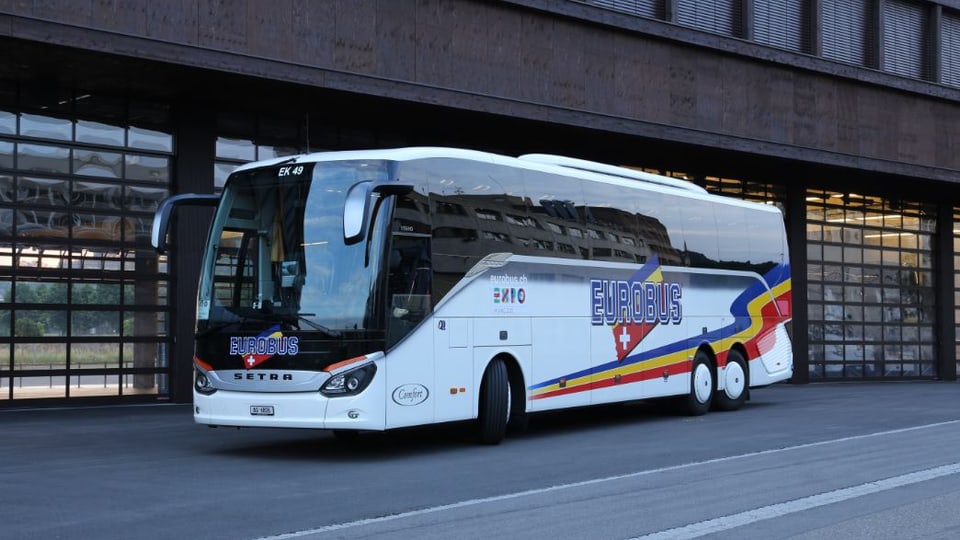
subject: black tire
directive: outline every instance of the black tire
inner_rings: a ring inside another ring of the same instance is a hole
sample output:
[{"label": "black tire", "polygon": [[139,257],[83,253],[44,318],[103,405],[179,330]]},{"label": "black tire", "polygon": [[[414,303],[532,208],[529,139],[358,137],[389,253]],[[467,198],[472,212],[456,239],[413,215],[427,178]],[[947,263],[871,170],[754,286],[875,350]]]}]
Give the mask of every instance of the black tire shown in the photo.
[{"label": "black tire", "polygon": [[683,408],[685,413],[692,416],[699,416],[708,412],[711,406],[714,397],[716,385],[714,379],[714,371],[708,354],[701,350],[695,354],[691,369],[691,377],[689,393],[683,401]]},{"label": "black tire", "polygon": [[516,372],[512,375],[508,374],[509,380],[509,407],[507,425],[506,429],[508,435],[516,435],[524,433],[527,430],[529,417],[526,413],[526,396],[522,382],[522,378]]},{"label": "black tire", "polygon": [[506,366],[501,358],[495,358],[489,364],[483,376],[480,389],[478,419],[477,418],[478,439],[481,444],[494,445],[499,444],[504,438],[506,431],[508,410],[509,380]]},{"label": "black tire", "polygon": [[746,400],[749,389],[749,375],[747,363],[742,354],[737,349],[731,349],[728,354],[727,365],[724,371],[724,390],[718,390],[714,399],[714,407],[721,411],[733,411],[742,407]]}]

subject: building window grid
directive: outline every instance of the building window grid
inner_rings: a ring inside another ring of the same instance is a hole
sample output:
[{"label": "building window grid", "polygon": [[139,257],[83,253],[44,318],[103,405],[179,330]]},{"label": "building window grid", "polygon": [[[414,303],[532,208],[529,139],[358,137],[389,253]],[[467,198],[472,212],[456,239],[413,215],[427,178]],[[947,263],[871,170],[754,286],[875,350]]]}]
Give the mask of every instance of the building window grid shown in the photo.
[{"label": "building window grid", "polygon": [[821,15],[822,55],[825,59],[872,68],[876,68],[876,58],[873,53],[876,40],[876,29],[873,23],[875,5],[872,0],[822,0]]},{"label": "building window grid", "polygon": [[941,19],[941,45],[940,64],[941,82],[946,85],[960,87],[960,11],[950,11],[944,10]]},{"label": "building window grid", "polygon": [[[17,103],[16,85],[8,84],[10,91],[0,109],[0,215],[12,225],[2,231],[0,241],[0,400],[88,396],[121,396],[127,394],[166,395],[168,377],[168,280],[166,262],[151,251],[147,237],[155,207],[168,192],[174,137],[154,120],[168,115],[167,107],[114,100],[82,92],[60,92],[50,107],[30,108],[30,102],[43,98],[25,88],[19,94],[33,96]],[[35,231],[13,216],[40,215],[58,218],[54,227]],[[109,109],[109,114],[97,118],[90,111]],[[37,155],[47,158],[32,162]]]},{"label": "building window grid", "polygon": [[214,172],[214,192],[221,192],[228,176],[237,167],[243,164],[256,161],[299,154],[309,147],[309,138],[306,132],[310,127],[297,119],[240,114],[223,113],[218,116],[218,136],[216,140]]},{"label": "building window grid", "polygon": [[[953,221],[954,271],[954,287],[955,335],[960,337],[960,207],[954,207],[953,212]],[[960,339],[955,342],[957,362],[956,371],[960,375]]]},{"label": "building window grid", "polygon": [[608,9],[642,17],[653,18],[663,18],[665,15],[665,8],[663,0],[582,0],[587,3]]},{"label": "building window grid", "polygon": [[745,200],[778,206],[783,211],[786,201],[786,189],[783,185],[713,176],[705,176],[699,184],[710,192]]},{"label": "building window grid", "polygon": [[677,0],[677,23],[683,25],[710,32],[733,37],[742,37],[744,33],[742,17],[742,2],[738,0]]},{"label": "building window grid", "polygon": [[[252,139],[244,139],[228,137],[217,137],[217,152],[214,167],[214,188],[216,193],[221,192],[228,177],[238,166],[251,162],[279,157],[294,155],[300,152],[296,148],[288,146],[259,145]],[[238,157],[236,150],[245,149],[245,153],[249,152],[249,157]]]},{"label": "building window grid", "polygon": [[[939,65],[940,79],[928,81],[948,86],[960,87],[960,12],[944,7],[940,25],[941,45],[938,59],[933,57],[935,48],[929,46],[928,19],[935,3],[912,0],[891,0],[881,5],[872,0],[824,0],[815,3],[811,0],[759,0],[744,3],[733,0],[713,0],[702,2],[687,0],[571,0],[640,17],[673,22],[699,30],[740,38],[747,37],[757,43],[799,53],[810,54],[819,49],[820,58],[866,67],[917,80],[928,80],[934,71],[931,66]],[[809,15],[813,6],[819,6],[820,12],[816,18]],[[744,6],[753,7],[749,17],[743,17]],[[878,48],[882,40],[884,44],[883,61]],[[752,28],[743,28],[744,20],[752,21]],[[882,10],[883,24],[879,23],[878,9]],[[816,35],[820,36],[819,47],[813,44]],[[812,27],[815,20],[820,21],[818,30]],[[678,11],[671,16],[671,7]],[[884,35],[879,37],[882,26]]]},{"label": "building window grid", "polygon": [[936,217],[932,210],[917,203],[897,202],[875,197],[810,189],[807,194],[807,259],[809,338],[809,375],[811,380],[881,378],[930,378],[936,375],[935,305],[933,249]]},{"label": "building window grid", "polygon": [[892,73],[916,79],[924,79],[930,71],[925,58],[929,46],[927,42],[929,35],[926,30],[927,12],[925,6],[917,2],[906,0],[888,0],[884,3],[883,14],[884,19],[883,30],[884,34],[883,41],[883,69]]},{"label": "building window grid", "polygon": [[708,192],[754,202],[775,206],[782,212],[786,221],[786,206],[787,198],[785,185],[754,181],[746,181],[738,179],[714,176],[705,176],[695,181],[695,183],[705,188]]},{"label": "building window grid", "polygon": [[807,14],[808,0],[768,0],[753,3],[753,20],[754,28],[753,37],[756,42],[770,46],[797,52],[809,52],[809,18]]}]

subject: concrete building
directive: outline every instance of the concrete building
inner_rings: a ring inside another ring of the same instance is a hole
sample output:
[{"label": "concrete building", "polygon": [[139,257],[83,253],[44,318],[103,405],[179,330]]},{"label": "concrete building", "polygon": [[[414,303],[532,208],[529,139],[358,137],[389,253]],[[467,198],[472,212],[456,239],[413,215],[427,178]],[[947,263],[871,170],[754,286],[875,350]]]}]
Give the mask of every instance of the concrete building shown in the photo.
[{"label": "concrete building", "polygon": [[781,205],[786,214],[794,273],[795,383],[844,380],[957,379],[957,300],[960,296],[958,184],[960,180],[960,2],[953,0],[297,0],[55,1],[4,0],[0,10],[0,406],[191,400],[195,281],[207,215],[198,209],[179,216],[169,256],[158,257],[148,245],[153,210],[165,195],[186,192],[216,192],[233,166],[245,161],[312,150],[431,145],[460,146],[516,155],[531,152],[562,154],[651,170],[690,180],[718,193]]}]

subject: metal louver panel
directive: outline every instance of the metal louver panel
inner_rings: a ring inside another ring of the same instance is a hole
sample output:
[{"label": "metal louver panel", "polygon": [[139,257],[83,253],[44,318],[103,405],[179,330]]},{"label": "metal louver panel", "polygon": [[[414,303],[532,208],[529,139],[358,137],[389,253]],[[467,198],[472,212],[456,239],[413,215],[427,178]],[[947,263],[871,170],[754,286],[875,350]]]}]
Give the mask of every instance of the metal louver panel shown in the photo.
[{"label": "metal louver panel", "polygon": [[901,0],[888,0],[885,4],[883,13],[884,21],[884,40],[883,44],[884,60],[883,70],[904,76],[916,78],[923,78],[924,74],[925,32],[925,10],[923,6],[913,2]]},{"label": "metal louver panel", "polygon": [[586,3],[613,10],[649,18],[663,18],[660,8],[663,0],[587,0]]},{"label": "metal louver panel", "polygon": [[941,82],[948,85],[960,87],[960,12],[950,12],[944,11],[942,16],[941,39]]},{"label": "metal louver panel", "polygon": [[754,40],[759,43],[799,52],[805,52],[804,41],[804,0],[766,0],[762,2],[754,2]]},{"label": "metal louver panel", "polygon": [[872,65],[869,61],[868,48],[873,41],[872,30],[869,20],[869,0],[822,0],[822,40],[823,58],[864,66]]},{"label": "metal louver panel", "polygon": [[730,36],[738,36],[742,35],[740,2],[736,0],[678,0],[677,22],[682,25]]}]

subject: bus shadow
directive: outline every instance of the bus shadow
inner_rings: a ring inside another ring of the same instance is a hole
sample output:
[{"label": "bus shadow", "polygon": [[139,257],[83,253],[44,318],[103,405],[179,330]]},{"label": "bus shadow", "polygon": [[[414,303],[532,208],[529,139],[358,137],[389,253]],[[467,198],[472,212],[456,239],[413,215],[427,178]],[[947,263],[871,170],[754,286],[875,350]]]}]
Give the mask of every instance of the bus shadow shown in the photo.
[{"label": "bus shadow", "polygon": [[[352,438],[341,438],[326,430],[295,430],[275,428],[236,429],[232,428],[208,429],[208,437],[201,437],[205,452],[216,455],[275,460],[327,460],[342,463],[365,463],[468,450],[488,451],[492,448],[478,443],[474,422],[453,423],[394,429],[386,432],[363,432]],[[764,400],[765,394],[759,394],[746,402],[742,408],[734,412],[711,411],[705,416],[689,416],[681,405],[682,397],[632,401],[532,413],[527,426],[522,432],[509,434],[499,447],[509,447],[515,444],[540,444],[554,438],[581,436],[594,430],[647,427],[673,422],[715,422],[742,425],[748,416],[782,404],[779,400]],[[233,431],[240,434],[240,440],[226,435]]]},{"label": "bus shadow", "polygon": [[356,462],[369,462],[384,459],[390,460],[402,457],[444,452],[477,445],[471,424],[446,424],[440,425],[396,429],[386,432],[364,432],[350,438],[340,438],[328,431],[299,430],[293,433],[288,430],[275,430],[276,435],[265,434],[264,430],[249,430],[251,434],[258,433],[256,441],[251,440],[253,436],[245,436],[243,441],[220,441],[215,448],[207,448],[208,452],[216,455],[247,458],[254,457],[275,460],[327,460],[345,463]]},{"label": "bus shadow", "polygon": [[[458,451],[465,449],[486,448],[478,443],[473,423],[466,422],[396,429],[386,432],[364,432],[350,438],[341,438],[328,431],[261,429],[239,430],[243,441],[221,436],[222,432],[230,432],[232,428],[221,428],[210,431],[218,438],[206,451],[215,455],[249,458],[253,457],[274,460],[327,460],[341,462],[367,462]],[[521,434],[509,434],[501,446],[540,440],[620,426],[673,420],[684,415],[674,403],[656,400],[631,402],[536,413],[530,415],[528,426]]]},{"label": "bus shadow", "polygon": [[556,411],[539,412],[531,415],[528,427],[521,437],[526,439],[562,435],[573,432],[582,432],[594,429],[605,429],[622,425],[635,425],[639,423],[655,422],[684,416],[676,405],[667,400],[655,400],[653,401],[637,401],[593,406]]}]

